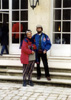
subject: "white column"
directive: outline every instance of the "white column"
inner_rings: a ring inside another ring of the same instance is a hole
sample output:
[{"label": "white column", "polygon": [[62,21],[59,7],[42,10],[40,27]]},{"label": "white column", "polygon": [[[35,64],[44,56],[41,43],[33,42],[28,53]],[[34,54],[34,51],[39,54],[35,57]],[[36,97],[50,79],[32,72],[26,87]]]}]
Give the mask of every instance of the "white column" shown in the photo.
[{"label": "white column", "polygon": [[11,44],[12,38],[12,0],[9,0],[9,53],[11,53],[11,46],[12,42]]}]

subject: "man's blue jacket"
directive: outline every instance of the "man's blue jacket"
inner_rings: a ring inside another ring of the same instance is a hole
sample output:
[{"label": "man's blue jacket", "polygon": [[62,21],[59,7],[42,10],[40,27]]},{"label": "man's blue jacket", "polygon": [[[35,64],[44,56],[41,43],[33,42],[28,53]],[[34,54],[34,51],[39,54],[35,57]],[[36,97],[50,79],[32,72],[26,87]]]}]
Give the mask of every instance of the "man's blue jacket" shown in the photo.
[{"label": "man's blue jacket", "polygon": [[[48,35],[44,34],[46,33],[41,33],[42,37],[41,35],[41,47],[44,52],[44,50],[48,51],[51,47],[51,43],[49,38]],[[37,47],[37,51],[39,47],[39,40],[40,36],[37,32],[35,35],[34,34],[32,38],[35,39],[35,43]]]},{"label": "man's blue jacket", "polygon": [[[46,33],[41,33],[42,37],[41,35],[41,45],[42,51],[46,50],[47,52],[51,47],[51,43],[49,38],[48,35],[44,34]],[[37,46],[36,55],[36,63],[39,63],[40,62],[38,58],[38,54],[39,44],[39,40],[40,36],[37,32],[34,36],[33,34],[32,40],[33,38],[35,40],[36,48]]]}]

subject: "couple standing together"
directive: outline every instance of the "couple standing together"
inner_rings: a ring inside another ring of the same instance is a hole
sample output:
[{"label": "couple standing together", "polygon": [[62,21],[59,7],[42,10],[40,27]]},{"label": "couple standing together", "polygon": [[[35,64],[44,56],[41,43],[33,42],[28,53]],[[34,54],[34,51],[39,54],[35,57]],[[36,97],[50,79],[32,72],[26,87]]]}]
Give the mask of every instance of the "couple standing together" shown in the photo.
[{"label": "couple standing together", "polygon": [[[42,59],[45,71],[45,76],[47,80],[51,80],[49,72],[48,64],[47,59],[47,52],[51,47],[51,43],[49,37],[44,33],[43,32],[43,27],[40,25],[39,24],[36,28],[37,33],[36,34],[32,36],[32,32],[29,30],[26,31],[26,38],[23,40],[21,48],[21,56],[20,60],[21,58],[21,62],[23,65],[23,86],[26,86],[27,84],[31,86],[33,86],[34,85],[32,81],[32,74],[34,67],[35,61],[37,65],[37,78],[39,81],[41,77],[40,62],[40,57]],[[33,58],[31,61],[30,58],[31,58],[33,57]],[[35,55],[35,60],[34,58]],[[28,77],[28,81],[27,79]]]}]

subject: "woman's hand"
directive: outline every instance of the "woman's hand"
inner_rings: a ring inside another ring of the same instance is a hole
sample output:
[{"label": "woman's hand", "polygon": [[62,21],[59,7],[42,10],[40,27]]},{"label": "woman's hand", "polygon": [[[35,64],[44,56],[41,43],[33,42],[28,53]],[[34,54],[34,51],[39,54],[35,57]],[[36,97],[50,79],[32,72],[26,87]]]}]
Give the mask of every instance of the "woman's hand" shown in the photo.
[{"label": "woman's hand", "polygon": [[32,51],[32,55],[33,54],[36,52]]}]

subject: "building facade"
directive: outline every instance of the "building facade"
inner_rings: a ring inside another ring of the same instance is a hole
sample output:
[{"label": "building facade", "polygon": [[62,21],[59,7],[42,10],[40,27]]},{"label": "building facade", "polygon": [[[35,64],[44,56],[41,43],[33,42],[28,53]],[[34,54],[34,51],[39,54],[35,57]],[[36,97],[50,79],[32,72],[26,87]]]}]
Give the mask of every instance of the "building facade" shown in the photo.
[{"label": "building facade", "polygon": [[[9,27],[9,54],[20,54],[20,48],[19,50],[20,43],[22,40],[24,36],[24,34],[27,29],[31,29],[33,34],[37,33],[36,32],[36,25],[40,24],[41,25],[43,26],[44,32],[45,33],[49,36],[52,44],[52,48],[51,49],[49,53],[48,51],[49,57],[70,57],[71,55],[71,0],[43,0],[39,0],[39,6],[38,4],[34,10],[30,7],[30,0],[0,0],[0,27],[4,21],[6,21]],[[14,36],[17,36],[16,40],[13,39],[15,39]]]}]

